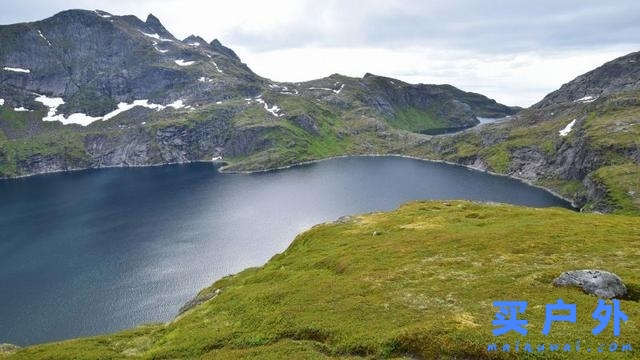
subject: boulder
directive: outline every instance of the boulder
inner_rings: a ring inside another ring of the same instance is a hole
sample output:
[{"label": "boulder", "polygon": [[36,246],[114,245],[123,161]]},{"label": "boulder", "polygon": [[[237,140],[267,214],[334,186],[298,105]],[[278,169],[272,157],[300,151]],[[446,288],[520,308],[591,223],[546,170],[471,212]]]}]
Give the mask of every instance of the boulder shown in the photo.
[{"label": "boulder", "polygon": [[569,271],[563,273],[553,281],[553,285],[561,287],[571,286],[580,287],[586,293],[595,295],[601,298],[607,299],[624,297],[627,293],[627,288],[619,277],[611,272],[600,270],[575,270]]}]

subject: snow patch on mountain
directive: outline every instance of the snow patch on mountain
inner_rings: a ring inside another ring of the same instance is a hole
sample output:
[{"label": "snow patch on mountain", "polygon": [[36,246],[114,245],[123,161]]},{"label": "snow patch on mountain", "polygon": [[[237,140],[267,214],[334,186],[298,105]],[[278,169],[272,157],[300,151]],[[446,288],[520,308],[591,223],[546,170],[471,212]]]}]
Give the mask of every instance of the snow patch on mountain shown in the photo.
[{"label": "snow patch on mountain", "polygon": [[173,41],[173,40],[165,38],[163,38],[159,35],[157,33],[149,34],[151,33],[146,33],[140,30],[139,29],[140,33],[141,33],[146,36],[157,40],[166,42]]},{"label": "snow patch on mountain", "polygon": [[103,12],[97,11],[99,10],[94,10],[95,13],[99,16],[103,18],[110,18],[113,16],[111,15]]},{"label": "snow patch on mountain", "polygon": [[117,109],[103,116],[103,120],[108,120],[137,106],[139,106],[160,111],[165,109],[169,107],[176,109],[186,108],[192,108],[189,106],[185,106],[183,100],[178,100],[165,106],[165,105],[150,103],[148,99],[144,99],[140,100],[135,100],[131,103],[127,103],[123,102],[119,103]]},{"label": "snow patch on mountain", "polygon": [[212,61],[212,62],[216,69],[219,73],[223,73],[223,72],[219,67],[215,61]]},{"label": "snow patch on mountain", "polygon": [[157,47],[158,43],[154,41],[153,44],[155,50],[161,53],[165,53],[169,51],[170,50],[164,50],[160,49]]},{"label": "snow patch on mountain", "polygon": [[83,126],[88,125],[93,122],[102,119],[99,117],[94,117],[87,115],[83,113],[77,113],[71,114],[67,117],[61,114],[57,114],[58,107],[64,103],[64,99],[57,97],[49,97],[45,95],[40,95],[34,100],[41,103],[49,108],[48,113],[42,120],[45,121],[59,121],[65,125],[70,124],[79,124]]},{"label": "snow patch on mountain", "polygon": [[93,122],[100,120],[108,120],[137,106],[141,106],[147,108],[154,109],[158,111],[168,108],[180,109],[185,108],[193,108],[190,106],[186,106],[183,100],[177,100],[167,105],[163,105],[151,103],[147,100],[136,100],[129,104],[123,102],[119,103],[117,109],[114,110],[101,117],[94,117],[81,113],[75,113],[71,114],[67,117],[61,114],[57,114],[58,108],[61,105],[65,103],[63,99],[58,97],[49,97],[45,95],[40,95],[34,99],[49,108],[47,115],[41,120],[46,121],[59,121],[66,125],[69,124],[78,124],[83,126],[87,126]]},{"label": "snow patch on mountain", "polygon": [[[342,84],[339,89],[336,90],[336,89],[320,87],[309,87],[309,90],[318,90],[331,91],[335,93],[335,94],[339,94],[342,90],[344,88],[344,84]],[[337,82],[336,85],[338,84]]]},{"label": "snow patch on mountain", "polygon": [[[49,97],[45,95],[40,95],[34,100],[41,103],[45,106],[49,108],[47,116],[49,118],[54,117],[56,114],[59,106],[65,103],[63,99],[58,97]],[[47,121],[56,121],[54,120],[44,120]]]},{"label": "snow patch on mountain", "polygon": [[196,62],[194,61],[186,61],[183,59],[177,59],[179,60],[175,60],[175,63],[180,66],[186,67],[187,66],[193,65]]},{"label": "snow patch on mountain", "polygon": [[38,35],[47,42],[49,46],[52,46],[51,42],[45,37],[41,31],[42,30],[37,30]]},{"label": "snow patch on mountain", "polygon": [[265,110],[275,116],[278,117],[284,116],[285,115],[279,113],[281,110],[278,105],[269,106],[266,101],[262,100],[261,95],[257,97],[256,96],[255,101],[263,105]]},{"label": "snow patch on mountain", "polygon": [[574,102],[589,103],[594,101],[598,98],[590,95],[588,95],[581,98],[574,101]]},{"label": "snow patch on mountain", "polygon": [[566,127],[559,131],[559,135],[562,137],[564,137],[568,135],[572,130],[573,126],[575,125],[576,119],[575,119],[571,121]]},{"label": "snow patch on mountain", "polygon": [[30,70],[28,69],[19,68],[9,67],[3,67],[3,70],[7,71],[23,73],[30,73]]}]

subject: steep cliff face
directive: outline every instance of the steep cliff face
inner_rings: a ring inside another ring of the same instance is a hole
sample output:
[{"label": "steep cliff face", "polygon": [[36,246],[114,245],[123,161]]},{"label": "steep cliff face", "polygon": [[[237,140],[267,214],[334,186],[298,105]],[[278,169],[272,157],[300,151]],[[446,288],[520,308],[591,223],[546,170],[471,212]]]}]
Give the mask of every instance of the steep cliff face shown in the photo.
[{"label": "steep cliff face", "polygon": [[468,93],[446,85],[413,85],[368,74],[361,79],[337,75],[302,83],[276,83],[255,75],[233,51],[216,40],[209,43],[195,34],[179,41],[151,14],[144,22],[134,16],[117,16],[102,11],[68,10],[41,21],[0,27],[0,178],[91,167],[148,165],[205,160],[222,156],[236,169],[254,170],[345,153],[383,152],[400,147],[398,141],[407,132],[439,132],[476,125],[478,116],[506,116],[516,111],[481,95]]}]

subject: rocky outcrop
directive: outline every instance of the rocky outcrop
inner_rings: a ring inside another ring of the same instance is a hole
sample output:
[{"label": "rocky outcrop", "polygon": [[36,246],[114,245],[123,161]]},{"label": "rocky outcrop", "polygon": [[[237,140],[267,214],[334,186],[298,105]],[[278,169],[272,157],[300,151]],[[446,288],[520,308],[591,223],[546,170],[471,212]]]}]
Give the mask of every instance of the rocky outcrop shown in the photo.
[{"label": "rocky outcrop", "polygon": [[593,101],[599,97],[622,91],[635,90],[640,89],[640,52],[634,52],[606,63],[598,68],[579,76],[570,82],[561,86],[561,88],[549,94],[540,102],[531,107],[535,109],[539,109],[556,105],[571,103],[589,102]]},{"label": "rocky outcrop", "polygon": [[12,344],[2,343],[4,344],[0,344],[0,355],[4,354],[8,355],[13,353],[20,349],[20,347]]},{"label": "rocky outcrop", "polygon": [[316,120],[307,114],[302,114],[290,117],[290,121],[291,121],[306,131],[314,135],[318,135],[318,125]]},{"label": "rocky outcrop", "polygon": [[444,128],[464,128],[479,124],[477,117],[502,117],[516,113],[517,109],[502,105],[491,99],[479,94],[462,91],[450,85],[408,84],[398,80],[375,75],[368,73],[362,79],[361,83],[364,90],[359,100],[372,107],[383,116],[396,117],[399,112],[408,109],[414,109],[427,112],[442,121]]},{"label": "rocky outcrop", "polygon": [[595,295],[601,298],[607,299],[624,297],[627,293],[627,289],[620,278],[616,275],[610,272],[601,270],[577,270],[564,272],[552,282],[554,286],[563,287],[580,287],[585,293]]},{"label": "rocky outcrop", "polygon": [[216,297],[221,293],[221,289],[216,289],[213,291],[209,291],[200,293],[194,298],[190,300],[181,307],[178,312],[178,316],[189,310],[199,305]]}]

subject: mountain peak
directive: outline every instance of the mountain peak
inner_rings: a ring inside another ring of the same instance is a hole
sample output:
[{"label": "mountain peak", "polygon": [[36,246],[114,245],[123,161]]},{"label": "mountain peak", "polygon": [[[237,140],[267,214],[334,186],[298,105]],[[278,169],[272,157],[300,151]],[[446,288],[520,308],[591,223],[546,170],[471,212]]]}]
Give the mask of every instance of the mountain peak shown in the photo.
[{"label": "mountain peak", "polygon": [[162,26],[162,25],[159,19],[152,14],[151,13],[147,15],[146,24],[150,25],[151,26],[157,25]]},{"label": "mountain peak", "polygon": [[229,48],[222,45],[218,39],[214,39],[210,44],[211,48],[218,52],[228,56],[236,60],[240,61],[240,59],[234,51]]},{"label": "mountain peak", "polygon": [[152,14],[149,14],[146,19],[145,23],[149,29],[153,30],[153,31],[161,36],[166,37],[174,38],[172,34],[163,26],[159,19]]},{"label": "mountain peak", "polygon": [[192,34],[186,38],[181,41],[190,45],[199,46],[207,46],[209,45],[202,37],[198,36]]}]

